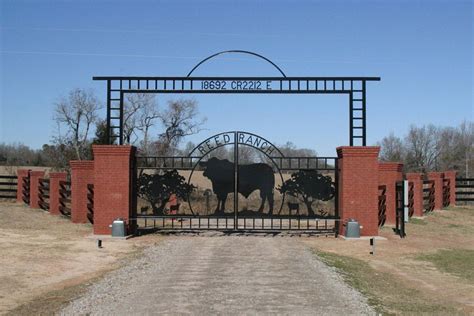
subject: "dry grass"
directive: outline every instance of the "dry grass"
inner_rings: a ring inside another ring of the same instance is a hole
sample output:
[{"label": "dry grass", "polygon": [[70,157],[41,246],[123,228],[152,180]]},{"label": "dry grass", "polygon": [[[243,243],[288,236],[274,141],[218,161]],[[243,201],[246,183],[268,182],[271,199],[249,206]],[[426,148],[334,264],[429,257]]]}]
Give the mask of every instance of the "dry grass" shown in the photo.
[{"label": "dry grass", "polygon": [[369,254],[371,248],[368,240],[348,241],[340,239],[309,239],[305,240],[327,263],[334,266],[341,271],[350,284],[356,287],[368,297],[370,302],[383,314],[436,314],[440,315],[453,314],[474,314],[474,282],[472,278],[472,268],[474,264],[474,207],[457,207],[441,211],[436,211],[421,219],[413,219],[406,225],[407,237],[402,239],[395,235],[390,227],[383,228],[380,234],[388,240],[377,240],[375,256]]},{"label": "dry grass", "polygon": [[119,266],[122,259],[134,254],[146,244],[149,237],[121,242],[104,242],[104,248],[100,249],[96,247],[95,240],[84,237],[91,234],[92,228],[90,224],[72,224],[68,219],[58,216],[53,216],[46,212],[29,208],[13,203],[0,203],[0,212],[0,314],[9,312],[16,315],[50,314],[71,298],[77,295],[83,288],[82,284],[100,276],[106,272]]}]

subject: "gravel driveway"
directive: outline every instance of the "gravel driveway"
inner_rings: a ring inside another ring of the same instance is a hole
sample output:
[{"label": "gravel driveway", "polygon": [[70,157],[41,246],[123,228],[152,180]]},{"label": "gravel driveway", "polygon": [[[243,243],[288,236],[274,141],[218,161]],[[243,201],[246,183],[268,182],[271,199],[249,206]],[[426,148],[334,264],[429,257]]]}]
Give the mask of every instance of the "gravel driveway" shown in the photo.
[{"label": "gravel driveway", "polygon": [[315,315],[374,314],[360,294],[343,283],[340,277],[332,270],[319,261],[316,256],[295,237],[221,236],[223,237],[171,237],[147,249],[144,256],[111,273],[101,281],[91,287],[83,297],[73,302],[61,312],[66,315],[79,314],[113,315],[148,314],[195,314],[199,315],[218,314],[271,314]]}]

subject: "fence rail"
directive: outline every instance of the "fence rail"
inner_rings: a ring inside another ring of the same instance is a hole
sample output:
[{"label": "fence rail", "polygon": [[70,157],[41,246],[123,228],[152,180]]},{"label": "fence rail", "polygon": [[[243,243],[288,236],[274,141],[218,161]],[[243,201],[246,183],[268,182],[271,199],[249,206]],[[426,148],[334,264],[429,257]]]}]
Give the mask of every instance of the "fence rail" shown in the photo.
[{"label": "fence rail", "polygon": [[38,192],[38,200],[39,198],[38,204],[40,208],[44,210],[49,211],[49,199],[50,183],[50,179],[41,178],[37,181],[39,181]]},{"label": "fence rail", "polygon": [[408,212],[409,217],[412,217],[414,213],[414,183],[411,181],[409,181],[408,184]]},{"label": "fence rail", "polygon": [[28,173],[28,177],[24,177],[21,186],[22,184],[22,199],[25,204],[29,204],[30,202],[30,177]]},{"label": "fence rail", "polygon": [[386,219],[386,186],[381,184],[378,188],[378,226],[380,227],[384,226]]},{"label": "fence rail", "polygon": [[87,187],[87,208],[88,212],[87,213],[87,217],[90,223],[93,224],[94,222],[94,185],[92,184],[88,184]]},{"label": "fence rail", "polygon": [[474,178],[456,178],[456,202],[474,202]]},{"label": "fence rail", "polygon": [[423,205],[424,211],[425,213],[434,211],[435,205],[435,184],[434,180],[424,180],[423,183]]},{"label": "fence rail", "polygon": [[60,181],[59,184],[59,211],[65,216],[71,217],[71,182],[65,181]]},{"label": "fence rail", "polygon": [[0,198],[5,199],[16,199],[17,185],[17,176],[13,175],[0,175]]}]

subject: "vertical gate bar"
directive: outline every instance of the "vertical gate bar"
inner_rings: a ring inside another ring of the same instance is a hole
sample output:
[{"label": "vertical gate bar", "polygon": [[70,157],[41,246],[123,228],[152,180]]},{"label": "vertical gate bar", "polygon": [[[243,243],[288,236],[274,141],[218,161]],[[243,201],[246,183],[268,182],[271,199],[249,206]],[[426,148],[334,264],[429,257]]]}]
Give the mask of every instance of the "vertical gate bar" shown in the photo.
[{"label": "vertical gate bar", "polygon": [[192,229],[192,217],[190,217],[189,220],[189,225],[190,227],[188,228]]},{"label": "vertical gate bar", "polygon": [[366,146],[366,82],[367,81],[363,80],[362,85],[363,89],[362,94],[362,101],[363,123],[363,142],[362,146]]},{"label": "vertical gate bar", "polygon": [[234,229],[237,230],[238,228],[238,162],[239,158],[238,145],[238,132],[234,132]]},{"label": "vertical gate bar", "polygon": [[252,229],[255,229],[255,217],[253,217],[253,225]]},{"label": "vertical gate bar", "polygon": [[207,220],[208,220],[207,223],[207,228],[210,229],[210,218],[208,215]]},{"label": "vertical gate bar", "polygon": [[171,218],[172,228],[173,230],[174,228],[174,218]]},{"label": "vertical gate bar", "polygon": [[147,227],[147,218],[145,218],[145,227]]},{"label": "vertical gate bar", "polygon": [[123,99],[124,95],[123,91],[120,91],[120,121],[119,126],[120,130],[119,134],[120,138],[119,141],[119,145],[123,145],[123,132],[124,114],[124,106]]},{"label": "vertical gate bar", "polygon": [[111,117],[111,80],[107,80],[107,115],[106,113],[107,118],[106,125],[107,123],[106,130],[106,136],[108,144],[111,145],[113,141],[110,136],[111,136],[110,130],[111,122],[110,123]]},{"label": "vertical gate bar", "polygon": [[165,217],[162,217],[162,226],[164,229],[165,225]]},{"label": "vertical gate bar", "polygon": [[280,231],[282,228],[282,218],[280,218]]},{"label": "vertical gate bar", "polygon": [[228,218],[226,215],[225,219],[226,225],[226,230],[228,227]]},{"label": "vertical gate bar", "polygon": [[338,237],[339,229],[339,225],[340,223],[338,219],[339,219],[339,197],[338,199],[339,191],[339,173],[338,160],[336,157],[335,162],[335,169],[334,173],[335,181],[334,179],[335,184],[335,188],[334,203],[335,212],[334,214],[336,219],[335,222],[336,237]]},{"label": "vertical gate bar", "polygon": [[[350,146],[354,146],[353,131],[353,119],[354,115],[353,104],[353,94],[352,89],[349,95],[350,100],[349,104],[350,110],[350,119],[349,117],[350,125],[350,129],[349,127],[350,133]],[[351,90],[352,88],[352,80],[351,82]]]},{"label": "vertical gate bar", "polygon": [[180,221],[181,225],[181,229],[183,229],[183,219],[181,216]]},{"label": "vertical gate bar", "polygon": [[201,226],[201,217],[198,217],[198,228],[202,227]]}]

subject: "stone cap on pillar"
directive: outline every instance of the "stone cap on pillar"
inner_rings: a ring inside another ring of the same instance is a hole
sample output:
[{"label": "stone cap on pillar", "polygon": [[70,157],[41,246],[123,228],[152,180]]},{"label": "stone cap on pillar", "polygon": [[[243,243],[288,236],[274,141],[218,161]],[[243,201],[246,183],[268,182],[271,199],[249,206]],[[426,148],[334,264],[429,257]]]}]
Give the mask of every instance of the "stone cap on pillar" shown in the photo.
[{"label": "stone cap on pillar", "polygon": [[92,160],[71,160],[70,163],[71,169],[78,170],[93,170],[94,166],[94,161]]},{"label": "stone cap on pillar", "polygon": [[443,172],[427,172],[427,177],[430,178],[443,178]]},{"label": "stone cap on pillar", "polygon": [[129,156],[136,151],[134,146],[126,145],[92,145],[93,153],[94,155],[98,154],[101,155],[105,155],[122,156],[120,155]]},{"label": "stone cap on pillar", "polygon": [[380,150],[380,146],[341,146],[336,148],[337,152],[338,158],[342,158],[346,156],[357,157],[378,157],[379,152]]},{"label": "stone cap on pillar", "polygon": [[402,172],[403,168],[403,163],[399,162],[379,162],[379,171],[389,171]]},{"label": "stone cap on pillar", "polygon": [[453,170],[447,170],[449,171],[444,171],[443,173],[445,177],[451,177],[455,178],[457,173],[457,171]]},{"label": "stone cap on pillar", "polygon": [[17,176],[27,176],[28,174],[31,170],[32,169],[17,169]]},{"label": "stone cap on pillar", "polygon": [[32,170],[31,172],[30,170],[30,175],[33,176],[43,176],[45,175],[45,171],[39,170]]},{"label": "stone cap on pillar", "polygon": [[67,173],[65,172],[50,172],[49,175],[50,178],[63,178],[67,177]]},{"label": "stone cap on pillar", "polygon": [[424,173],[406,173],[406,175],[405,175],[408,181],[409,180],[423,180],[424,175],[422,174]]}]

